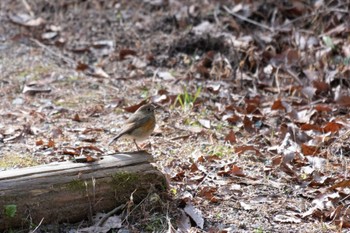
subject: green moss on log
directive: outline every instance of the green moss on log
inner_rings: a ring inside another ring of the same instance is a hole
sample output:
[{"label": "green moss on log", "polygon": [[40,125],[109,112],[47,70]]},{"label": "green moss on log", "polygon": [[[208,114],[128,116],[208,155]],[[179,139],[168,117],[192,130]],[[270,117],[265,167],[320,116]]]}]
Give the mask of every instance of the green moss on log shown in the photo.
[{"label": "green moss on log", "polygon": [[77,191],[82,192],[86,191],[86,187],[89,185],[87,181],[79,180],[73,180],[65,185],[68,190],[71,191]]},{"label": "green moss on log", "polygon": [[[123,172],[119,172],[112,175],[112,180],[111,182],[114,188],[118,188],[117,189],[130,187],[130,184],[136,184],[139,182],[139,175],[135,173]],[[133,186],[135,185],[131,185]]]}]

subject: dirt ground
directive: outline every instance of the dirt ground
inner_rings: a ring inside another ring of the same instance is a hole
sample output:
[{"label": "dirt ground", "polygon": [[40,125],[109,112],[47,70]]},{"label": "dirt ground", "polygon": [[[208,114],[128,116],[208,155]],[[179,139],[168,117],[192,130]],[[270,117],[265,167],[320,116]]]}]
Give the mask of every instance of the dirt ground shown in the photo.
[{"label": "dirt ground", "polygon": [[[349,1],[203,1],[159,0],[132,1],[80,0],[36,1],[16,1],[2,0],[0,4],[0,170],[11,169],[70,159],[81,154],[77,148],[85,147],[84,156],[94,156],[137,149],[131,141],[121,140],[113,146],[106,145],[138,104],[145,100],[158,104],[156,129],[144,147],[155,159],[154,165],[165,174],[169,182],[168,199],[162,201],[162,208],[149,212],[145,206],[120,227],[116,227],[108,232],[291,232],[349,232],[349,133],[350,79]],[[61,232],[75,232],[87,226],[86,222],[79,225],[61,224]],[[35,232],[51,232],[53,228],[43,226]]]}]

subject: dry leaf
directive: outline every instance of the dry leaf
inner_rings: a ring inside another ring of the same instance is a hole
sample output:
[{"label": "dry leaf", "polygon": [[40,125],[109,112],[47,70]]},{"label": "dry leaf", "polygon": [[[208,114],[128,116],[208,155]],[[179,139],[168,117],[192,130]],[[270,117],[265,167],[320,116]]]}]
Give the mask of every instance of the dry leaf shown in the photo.
[{"label": "dry leaf", "polygon": [[186,204],[185,208],[184,209],[185,213],[194,221],[199,228],[203,229],[204,225],[204,220],[202,216],[202,212],[198,209],[196,208],[191,204]]},{"label": "dry leaf", "polygon": [[47,146],[50,148],[54,148],[55,146],[55,142],[51,139],[49,139]]},{"label": "dry leaf", "polygon": [[230,144],[232,144],[236,143],[236,137],[234,132],[232,131],[234,130],[230,130],[230,132],[226,135],[225,140],[226,141],[230,142]]},{"label": "dry leaf", "polygon": [[329,122],[329,124],[328,122],[324,128],[323,127],[324,132],[328,132],[335,133],[339,131],[343,126],[342,124],[337,123],[333,122]]},{"label": "dry leaf", "polygon": [[138,53],[134,50],[130,49],[121,49],[119,52],[119,59],[122,60],[126,59],[127,56],[136,56],[137,54]]},{"label": "dry leaf", "polygon": [[315,156],[319,155],[320,151],[320,149],[318,147],[306,145],[307,144],[303,144],[301,145],[302,153],[305,155],[310,155]]},{"label": "dry leaf", "polygon": [[200,119],[198,120],[201,125],[206,128],[209,129],[211,128],[211,124],[210,120],[202,119]]}]

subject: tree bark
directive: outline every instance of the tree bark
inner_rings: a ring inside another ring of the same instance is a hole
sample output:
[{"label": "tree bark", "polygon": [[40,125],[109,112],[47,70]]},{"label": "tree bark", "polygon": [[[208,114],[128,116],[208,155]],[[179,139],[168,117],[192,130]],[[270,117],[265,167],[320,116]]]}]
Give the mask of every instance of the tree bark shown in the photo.
[{"label": "tree bark", "polygon": [[[140,201],[147,196],[151,187],[159,191],[166,190],[166,181],[163,175],[150,164],[151,156],[145,152],[130,153],[118,154],[110,156],[104,156],[102,160],[92,163],[83,163],[63,162],[0,172],[0,231],[12,228],[21,228],[28,229],[29,226],[38,224],[43,219],[43,224],[66,222],[77,222],[92,216],[96,212],[104,212],[109,211],[119,205],[127,202],[133,192],[133,200],[136,202]],[[15,208],[16,212],[13,217],[9,216],[8,210],[10,207]]]}]

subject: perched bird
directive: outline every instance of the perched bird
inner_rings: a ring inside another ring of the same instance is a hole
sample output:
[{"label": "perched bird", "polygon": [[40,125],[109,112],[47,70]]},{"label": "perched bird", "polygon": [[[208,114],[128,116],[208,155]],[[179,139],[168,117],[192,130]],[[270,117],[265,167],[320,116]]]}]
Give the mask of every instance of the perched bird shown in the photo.
[{"label": "perched bird", "polygon": [[156,122],[154,111],[157,107],[156,105],[150,103],[140,107],[124,124],[120,132],[110,141],[108,145],[112,144],[115,141],[122,137],[131,138],[134,142],[138,150],[140,150],[140,148],[136,142],[137,141],[142,141],[148,138],[154,130]]}]

